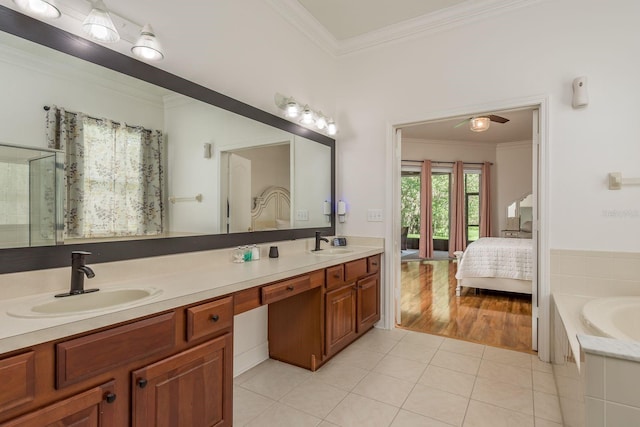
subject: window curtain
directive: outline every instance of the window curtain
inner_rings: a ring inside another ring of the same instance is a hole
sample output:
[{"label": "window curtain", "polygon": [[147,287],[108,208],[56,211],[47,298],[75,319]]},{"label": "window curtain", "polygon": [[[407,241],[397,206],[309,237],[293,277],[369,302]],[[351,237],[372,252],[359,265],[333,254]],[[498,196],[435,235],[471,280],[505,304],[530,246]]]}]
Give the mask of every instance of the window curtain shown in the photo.
[{"label": "window curtain", "polygon": [[464,171],[464,165],[462,161],[456,161],[454,164],[452,177],[453,179],[451,195],[451,209],[449,243],[449,253],[450,257],[454,257],[454,252],[459,251],[464,251],[466,247],[465,206]]},{"label": "window curtain", "polygon": [[488,162],[484,162],[482,168],[481,174],[480,197],[480,222],[479,237],[490,237],[492,233],[491,222],[491,183],[490,168],[491,164]]},{"label": "window curtain", "polygon": [[64,237],[80,237],[84,226],[82,213],[84,209],[84,138],[83,115],[65,111],[52,105],[46,113],[46,125],[45,134],[48,148],[60,150],[65,153],[63,185],[66,190],[64,196],[63,208],[64,224]]},{"label": "window curtain", "polygon": [[432,171],[432,162],[429,160],[425,160],[422,165],[421,174],[421,197],[420,220],[419,258],[433,258],[433,235],[432,212],[432,181],[431,177]]},{"label": "window curtain", "polygon": [[164,225],[162,151],[163,136],[161,132],[116,123],[109,120],[92,118],[80,113],[70,113],[51,107],[47,114],[47,139],[56,143],[58,148],[65,151],[66,205],[65,216],[66,236],[73,238],[156,235],[162,233]]}]

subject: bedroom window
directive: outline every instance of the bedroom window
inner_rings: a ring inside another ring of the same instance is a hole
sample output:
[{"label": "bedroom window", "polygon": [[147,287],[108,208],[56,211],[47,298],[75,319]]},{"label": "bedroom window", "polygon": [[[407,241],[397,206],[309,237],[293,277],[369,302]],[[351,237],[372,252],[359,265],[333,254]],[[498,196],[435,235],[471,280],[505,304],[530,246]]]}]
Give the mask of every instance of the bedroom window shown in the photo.
[{"label": "bedroom window", "polygon": [[479,238],[480,216],[480,175],[479,171],[465,171],[465,210],[467,243],[473,242]]}]

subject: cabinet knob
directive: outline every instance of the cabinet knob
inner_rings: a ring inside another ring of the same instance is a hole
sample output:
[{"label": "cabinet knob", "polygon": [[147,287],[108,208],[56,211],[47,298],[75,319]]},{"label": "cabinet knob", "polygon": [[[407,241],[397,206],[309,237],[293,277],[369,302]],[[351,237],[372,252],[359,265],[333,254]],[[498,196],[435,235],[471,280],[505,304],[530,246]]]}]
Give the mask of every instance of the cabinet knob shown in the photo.
[{"label": "cabinet knob", "polygon": [[378,263],[376,262],[372,262],[372,266],[378,266]]},{"label": "cabinet knob", "polygon": [[292,285],[286,287],[288,288],[285,288],[289,291],[293,291],[294,290],[294,286],[290,286]]},{"label": "cabinet knob", "polygon": [[337,273],[336,273],[332,276],[336,279],[340,279],[340,275]]},{"label": "cabinet knob", "polygon": [[105,393],[104,400],[108,403],[113,403],[116,399],[116,394],[110,392],[106,394]]},{"label": "cabinet knob", "polygon": [[147,385],[148,381],[146,379],[142,378],[140,378],[137,383],[140,388],[145,388]]},{"label": "cabinet knob", "polygon": [[210,320],[213,322],[217,322],[219,319],[219,315],[215,314],[211,316]]}]

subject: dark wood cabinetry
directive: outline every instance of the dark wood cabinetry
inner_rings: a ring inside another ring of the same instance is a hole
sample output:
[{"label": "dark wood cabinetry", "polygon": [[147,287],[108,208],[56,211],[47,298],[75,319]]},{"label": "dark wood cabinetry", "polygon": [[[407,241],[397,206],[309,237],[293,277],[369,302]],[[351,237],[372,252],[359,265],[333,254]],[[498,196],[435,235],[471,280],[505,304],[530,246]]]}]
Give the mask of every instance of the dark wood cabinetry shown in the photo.
[{"label": "dark wood cabinetry", "polygon": [[134,427],[177,426],[206,427],[231,426],[232,408],[232,342],[231,333],[222,336],[133,372],[132,377],[132,407]]},{"label": "dark wood cabinetry", "polygon": [[344,281],[342,285],[326,293],[326,356],[332,356],[372,327],[380,318],[380,287],[379,272],[380,254],[368,258],[354,261],[344,264]]},{"label": "dark wood cabinetry", "polygon": [[8,422],[0,424],[1,427],[36,427],[51,426],[62,427],[73,426],[92,427],[113,426],[117,425],[115,418],[116,405],[120,404],[115,393],[115,386],[113,381],[88,390],[30,413]]},{"label": "dark wood cabinetry", "polygon": [[[232,337],[233,325],[233,297],[228,297],[192,306],[184,307],[60,341],[41,344],[28,352],[0,359],[0,372],[3,380],[12,385],[11,390],[0,389],[0,427],[85,426],[129,426],[132,422],[137,426],[185,425],[194,426],[232,426],[232,395],[233,367]],[[140,387],[142,379],[146,387]]]},{"label": "dark wood cabinetry", "polygon": [[189,305],[2,355],[0,359],[0,427],[83,426],[177,426],[232,426],[233,364],[233,316],[263,305],[268,305],[269,354],[272,358],[312,370],[316,369],[372,327],[380,318],[380,254],[326,268]]}]

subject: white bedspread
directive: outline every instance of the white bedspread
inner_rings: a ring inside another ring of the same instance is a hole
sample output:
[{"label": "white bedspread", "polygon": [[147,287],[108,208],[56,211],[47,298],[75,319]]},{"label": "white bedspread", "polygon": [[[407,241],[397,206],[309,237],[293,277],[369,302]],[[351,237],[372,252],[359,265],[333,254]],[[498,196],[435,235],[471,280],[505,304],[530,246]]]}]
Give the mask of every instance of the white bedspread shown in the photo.
[{"label": "white bedspread", "polygon": [[465,251],[457,269],[456,278],[459,279],[471,277],[495,277],[525,280],[532,280],[532,239],[502,238],[481,238],[469,245]]}]

